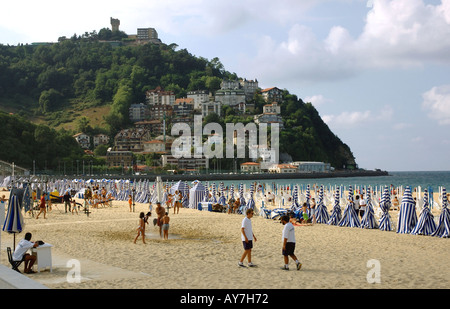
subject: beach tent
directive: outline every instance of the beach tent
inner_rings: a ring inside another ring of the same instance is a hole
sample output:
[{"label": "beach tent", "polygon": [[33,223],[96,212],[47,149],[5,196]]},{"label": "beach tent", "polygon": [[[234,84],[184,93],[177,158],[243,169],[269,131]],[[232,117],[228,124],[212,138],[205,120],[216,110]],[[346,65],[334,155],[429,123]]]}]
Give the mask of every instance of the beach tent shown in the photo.
[{"label": "beach tent", "polygon": [[187,194],[188,194],[189,190],[187,183],[180,180],[175,184],[172,186],[171,186],[169,190],[170,194],[174,194],[177,190],[181,192],[183,196]]},{"label": "beach tent", "polygon": [[380,208],[382,212],[380,217],[379,224],[379,229],[383,231],[392,231],[392,225],[391,218],[389,212],[391,206],[390,193],[389,188],[385,185],[384,189],[380,203]]},{"label": "beach tent", "polygon": [[422,211],[421,212],[418,221],[416,225],[411,232],[411,234],[416,235],[432,235],[435,231],[437,227],[432,214],[429,207],[429,201],[428,192],[426,188],[424,191]]},{"label": "beach tent", "polygon": [[14,244],[13,251],[15,248],[15,239],[16,233],[21,233],[24,227],[24,222],[19,201],[19,200],[16,194],[10,196],[5,222],[3,226],[3,231],[11,234],[12,232],[14,235]]},{"label": "beach tent", "polygon": [[360,221],[354,207],[353,194],[353,190],[351,185],[349,189],[348,199],[347,204],[344,210],[342,218],[338,225],[340,226],[347,227],[360,227]]},{"label": "beach tent", "polygon": [[334,206],[332,210],[332,212],[328,221],[327,224],[332,225],[338,225],[339,221],[340,222],[342,214],[341,215],[340,198],[340,189],[338,188],[337,187],[334,196]]},{"label": "beach tent", "polygon": [[319,191],[319,196],[317,205],[316,206],[315,216],[316,218],[316,223],[326,223],[328,222],[330,218],[327,209],[326,205],[324,203],[324,188],[322,184]]},{"label": "beach tent", "polygon": [[371,229],[375,229],[378,228],[377,221],[376,223],[372,202],[371,193],[371,189],[367,187],[366,192],[367,199],[366,204],[366,209],[362,218],[361,223],[361,228]]},{"label": "beach tent", "polygon": [[203,199],[202,202],[209,202],[210,198],[209,195],[210,195],[208,187],[208,185],[204,186],[205,188],[205,194]]},{"label": "beach tent", "polygon": [[417,216],[415,206],[415,202],[412,197],[410,185],[405,190],[400,207],[400,211],[399,213],[398,220],[397,233],[405,234],[406,233],[410,233],[417,224]]},{"label": "beach tent", "polygon": [[190,189],[189,198],[189,208],[196,209],[198,208],[198,203],[202,202],[207,191],[205,186],[200,182],[198,182]]},{"label": "beach tent", "polygon": [[450,235],[450,211],[448,208],[448,203],[446,190],[444,187],[442,190],[442,207],[441,212],[437,226],[436,230],[435,231],[432,235],[432,236],[443,237],[449,237]]}]

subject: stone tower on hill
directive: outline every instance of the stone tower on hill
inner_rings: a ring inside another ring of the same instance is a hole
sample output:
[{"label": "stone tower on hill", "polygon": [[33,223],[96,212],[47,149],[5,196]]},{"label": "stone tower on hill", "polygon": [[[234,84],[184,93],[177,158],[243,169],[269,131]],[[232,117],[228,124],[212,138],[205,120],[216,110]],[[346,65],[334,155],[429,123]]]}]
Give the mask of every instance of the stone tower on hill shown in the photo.
[{"label": "stone tower on hill", "polygon": [[111,17],[110,20],[112,28],[112,32],[119,31],[120,21],[121,20],[117,19]]}]

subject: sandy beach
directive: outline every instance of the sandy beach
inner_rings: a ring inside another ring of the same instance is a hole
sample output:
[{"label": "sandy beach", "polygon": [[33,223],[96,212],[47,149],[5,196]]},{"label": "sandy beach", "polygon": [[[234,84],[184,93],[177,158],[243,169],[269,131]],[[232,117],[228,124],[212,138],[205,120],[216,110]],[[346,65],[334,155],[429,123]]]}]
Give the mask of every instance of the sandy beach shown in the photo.
[{"label": "sandy beach", "polygon": [[[26,276],[53,289],[210,289],[385,289],[398,288],[439,289],[450,288],[450,246],[447,239],[356,228],[333,226],[322,224],[295,227],[297,245],[295,253],[304,266],[298,272],[292,262],[290,271],[282,271],[281,236],[283,227],[278,220],[265,219],[256,215],[252,218],[253,229],[257,239],[251,256],[258,268],[244,268],[236,266],[243,251],[240,235],[242,215],[211,212],[182,208],[179,214],[170,213],[171,220],[168,240],[160,239],[158,228],[151,222],[146,228],[146,245],[140,239],[133,243],[139,221],[139,212],[148,212],[148,204],[135,204],[135,212],[130,212],[127,202],[113,201],[112,207],[92,209],[90,215],[64,213],[64,204],[54,204],[52,211],[47,213],[47,219],[37,219],[25,214],[25,231],[16,236],[16,244],[28,231],[33,234],[33,240],[41,240],[52,245],[53,272],[48,269]],[[13,236],[2,231],[1,263],[9,267],[5,247],[13,245]],[[374,270],[373,259],[378,264],[379,284],[370,277]],[[391,211],[392,221],[396,224],[398,211]],[[76,265],[79,265],[79,277],[75,277]],[[149,221],[156,217],[154,212]],[[333,205],[327,205],[329,212]]]}]

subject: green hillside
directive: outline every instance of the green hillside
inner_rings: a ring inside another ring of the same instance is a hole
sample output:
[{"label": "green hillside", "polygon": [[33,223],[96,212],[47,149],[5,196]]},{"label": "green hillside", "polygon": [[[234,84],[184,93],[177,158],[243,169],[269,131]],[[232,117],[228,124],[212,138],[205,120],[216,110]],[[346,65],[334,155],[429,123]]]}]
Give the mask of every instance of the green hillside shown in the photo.
[{"label": "green hillside", "polygon": [[[95,38],[87,35],[82,37],[74,36],[70,39],[64,39],[55,44],[8,46],[0,45],[0,107],[2,111],[18,115],[21,121],[30,121],[35,125],[34,130],[45,127],[56,135],[69,136],[81,130],[89,130],[93,133],[105,133],[113,137],[120,129],[132,126],[128,117],[128,108],[133,103],[144,102],[145,92],[160,86],[164,89],[174,91],[177,98],[186,97],[187,91],[203,89],[212,92],[218,90],[223,79],[235,80],[239,78],[236,74],[227,72],[217,57],[211,60],[191,55],[186,49],[177,50],[177,44],[148,44],[136,46],[100,42]],[[286,128],[280,133],[280,151],[288,154],[295,160],[330,162],[336,168],[355,163],[351,150],[328,128],[312,105],[304,102],[284,89],[281,111]],[[56,169],[59,161],[81,155],[74,153],[54,152],[46,160],[46,167]],[[223,122],[248,122],[250,117],[239,116],[228,110],[224,110]],[[256,106],[256,113],[260,113],[265,103],[257,92],[252,102]],[[17,154],[16,164],[31,168],[31,161]],[[16,132],[8,137],[18,139],[10,142],[19,145],[28,142]],[[9,161],[12,157],[0,151],[0,159]],[[18,146],[16,150],[25,151],[29,145]],[[37,138],[30,128],[28,139]],[[5,119],[12,116],[5,114],[0,115]],[[62,145],[54,144],[55,148]]]}]

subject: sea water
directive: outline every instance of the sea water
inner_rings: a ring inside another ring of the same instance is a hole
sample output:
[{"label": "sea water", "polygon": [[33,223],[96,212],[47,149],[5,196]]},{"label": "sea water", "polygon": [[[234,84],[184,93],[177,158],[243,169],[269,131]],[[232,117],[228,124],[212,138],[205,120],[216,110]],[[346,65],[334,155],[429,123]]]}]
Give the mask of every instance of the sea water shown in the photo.
[{"label": "sea water", "polygon": [[235,193],[239,184],[242,183],[248,189],[252,183],[265,184],[266,188],[285,186],[283,187],[297,185],[305,189],[307,185],[320,187],[320,185],[327,187],[343,186],[348,188],[348,186],[359,187],[381,187],[388,186],[401,187],[405,188],[409,185],[412,189],[420,187],[422,190],[426,189],[430,191],[430,189],[434,192],[439,192],[440,187],[446,188],[447,192],[450,192],[450,171],[423,171],[399,172],[393,171],[387,176],[353,177],[320,178],[316,179],[273,179],[252,181],[248,180],[237,180],[215,181],[210,181],[209,184],[223,182],[225,186],[229,186],[234,183]]}]

